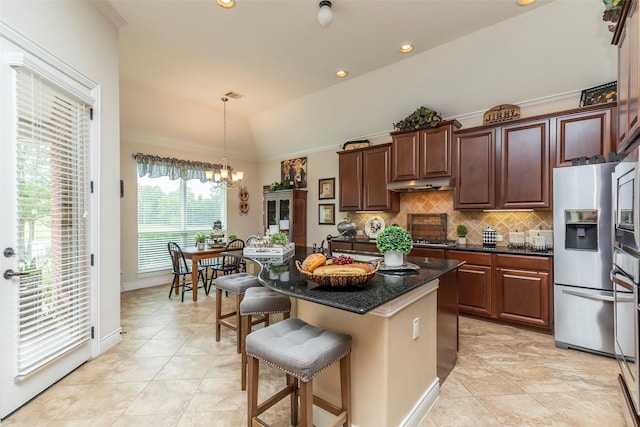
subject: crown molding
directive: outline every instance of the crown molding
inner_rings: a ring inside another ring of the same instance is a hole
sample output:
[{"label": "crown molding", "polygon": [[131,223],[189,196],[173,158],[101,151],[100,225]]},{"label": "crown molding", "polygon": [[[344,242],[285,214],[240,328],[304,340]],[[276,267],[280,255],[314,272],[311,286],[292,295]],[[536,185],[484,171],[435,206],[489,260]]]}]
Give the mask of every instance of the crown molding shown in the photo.
[{"label": "crown molding", "polygon": [[128,24],[127,22],[112,5],[109,1],[105,0],[91,0],[91,3],[106,17],[118,28],[120,28]]}]

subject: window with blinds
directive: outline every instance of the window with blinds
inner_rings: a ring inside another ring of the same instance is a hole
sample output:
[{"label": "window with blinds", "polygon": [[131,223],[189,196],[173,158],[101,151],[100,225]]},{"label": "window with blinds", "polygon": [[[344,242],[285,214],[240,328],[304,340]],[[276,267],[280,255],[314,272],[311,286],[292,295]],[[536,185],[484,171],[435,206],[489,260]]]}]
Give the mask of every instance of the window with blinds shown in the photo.
[{"label": "window with blinds", "polygon": [[17,382],[39,368],[90,339],[90,261],[88,207],[88,149],[90,141],[90,106],[42,78],[22,68],[16,76],[17,130],[17,182],[18,254],[21,273],[19,289],[18,342]]},{"label": "window with blinds", "polygon": [[173,241],[183,247],[195,245],[194,234],[199,231],[211,232],[214,221],[219,220],[224,224],[226,223],[226,192],[219,188],[214,188],[207,182],[203,183],[196,179],[186,181],[182,179],[171,180],[167,177],[151,178],[144,176],[138,178],[138,272],[150,272],[172,268],[167,246],[168,242]]}]

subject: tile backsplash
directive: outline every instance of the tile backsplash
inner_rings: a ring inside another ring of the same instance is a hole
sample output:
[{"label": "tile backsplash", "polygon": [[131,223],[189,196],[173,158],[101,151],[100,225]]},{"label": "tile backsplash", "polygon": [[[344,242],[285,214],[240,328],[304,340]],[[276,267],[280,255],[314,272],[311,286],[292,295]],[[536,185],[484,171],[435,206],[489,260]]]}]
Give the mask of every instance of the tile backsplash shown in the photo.
[{"label": "tile backsplash", "polygon": [[364,230],[365,223],[370,216],[377,215],[384,219],[387,226],[394,223],[407,228],[407,213],[447,213],[447,230],[448,238],[453,240],[458,239],[455,230],[457,225],[462,224],[466,225],[468,230],[467,243],[472,244],[482,244],[482,230],[490,226],[503,236],[503,241],[497,245],[506,245],[508,241],[508,231],[526,231],[532,229],[553,229],[553,216],[552,211],[512,212],[454,211],[453,206],[453,191],[434,191],[427,192],[401,193],[400,198],[400,211],[396,213],[347,213],[349,217],[355,222],[359,230]]}]

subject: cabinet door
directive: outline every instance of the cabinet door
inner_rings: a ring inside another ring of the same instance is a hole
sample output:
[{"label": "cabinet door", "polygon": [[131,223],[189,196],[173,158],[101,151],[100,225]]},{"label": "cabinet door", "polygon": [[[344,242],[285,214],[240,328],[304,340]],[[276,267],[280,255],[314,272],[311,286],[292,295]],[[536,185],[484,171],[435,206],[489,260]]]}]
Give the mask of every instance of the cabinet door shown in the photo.
[{"label": "cabinet door", "polygon": [[639,133],[638,120],[638,116],[640,104],[639,67],[639,51],[640,25],[639,20],[638,1],[632,2],[629,18],[627,22],[627,26],[628,35],[626,39],[628,46],[629,75],[628,84],[629,101],[628,114],[628,142],[633,141]]},{"label": "cabinet door", "polygon": [[428,130],[419,131],[420,149],[420,174],[419,178],[423,179],[426,178],[451,176],[451,126],[437,128]]},{"label": "cabinet door", "polygon": [[459,311],[488,316],[492,316],[492,304],[491,267],[469,264],[464,264],[458,270],[458,293]]},{"label": "cabinet door", "polygon": [[387,190],[387,185],[390,181],[391,145],[386,145],[378,148],[369,149],[362,151],[363,185],[363,193],[362,206],[364,210],[398,210],[399,206],[399,195],[398,193]]},{"label": "cabinet door", "polygon": [[455,145],[455,173],[456,177],[454,199],[454,209],[489,209],[495,207],[495,129],[489,129],[476,132],[457,135]]},{"label": "cabinet door", "polygon": [[293,210],[292,217],[293,224],[292,225],[293,229],[291,238],[296,245],[302,247],[306,247],[307,211],[307,191],[295,190],[293,194],[292,206]]},{"label": "cabinet door", "polygon": [[542,327],[551,327],[550,286],[549,273],[515,269],[497,268],[498,309],[497,318]]},{"label": "cabinet door", "polygon": [[266,218],[265,225],[265,229],[268,229],[270,225],[276,225],[278,218],[278,204],[276,199],[267,199],[265,202],[266,206],[265,211]]},{"label": "cabinet door", "polygon": [[413,132],[395,135],[392,138],[392,154],[391,181],[415,180],[419,178],[420,170],[419,171],[420,152],[419,148],[420,144],[418,132]]},{"label": "cabinet door", "polygon": [[364,252],[379,253],[379,249],[378,251],[376,244],[367,243],[353,243],[353,251]]},{"label": "cabinet door", "polygon": [[628,50],[629,46],[625,32],[626,28],[622,33],[618,46],[618,73],[617,92],[617,116],[618,126],[616,151],[619,153],[626,147],[628,139],[629,109],[629,54]]},{"label": "cabinet door", "polygon": [[612,108],[572,114],[556,117],[556,151],[555,166],[571,166],[571,159],[581,157],[589,157],[599,154],[605,156],[611,152],[615,152],[614,141],[612,134]]},{"label": "cabinet door", "polygon": [[532,208],[551,208],[550,189],[549,119],[537,121],[502,127],[500,140],[497,145],[497,157],[500,161],[499,186],[500,191],[498,208],[507,209]]},{"label": "cabinet door", "polygon": [[362,151],[339,153],[339,191],[340,211],[355,211],[363,209],[362,202]]}]

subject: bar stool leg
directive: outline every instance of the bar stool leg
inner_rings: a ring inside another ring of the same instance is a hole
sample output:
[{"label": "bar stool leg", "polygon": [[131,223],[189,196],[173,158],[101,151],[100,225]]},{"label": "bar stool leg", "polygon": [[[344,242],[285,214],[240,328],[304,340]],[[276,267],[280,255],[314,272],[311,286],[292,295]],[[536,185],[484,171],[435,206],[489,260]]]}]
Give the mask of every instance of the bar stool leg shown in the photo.
[{"label": "bar stool leg", "polygon": [[253,418],[257,416],[258,400],[258,388],[259,366],[259,360],[250,356],[248,359],[248,372],[249,390],[247,394],[248,397],[247,426],[252,427],[253,423]]},{"label": "bar stool leg", "polygon": [[222,313],[222,290],[218,288],[216,288],[216,342],[220,342],[221,330],[221,322],[220,324]]},{"label": "bar stool leg", "polygon": [[246,390],[247,386],[247,366],[246,343],[246,338],[248,334],[251,329],[251,316],[245,315],[242,318],[243,328],[241,354],[241,364],[242,368],[241,379],[241,389],[242,391]]},{"label": "bar stool leg", "polygon": [[342,427],[348,427],[352,424],[350,421],[351,417],[351,355],[350,353],[340,360],[341,404],[343,411],[346,411],[346,419]]},{"label": "bar stool leg", "polygon": [[239,354],[241,353],[241,349],[242,343],[241,345],[242,333],[242,325],[240,313],[240,304],[243,300],[244,294],[237,294],[236,299],[235,313],[236,317],[236,333],[237,349],[237,353]]},{"label": "bar stool leg", "polygon": [[290,394],[291,420],[291,426],[298,426],[298,402],[299,392],[298,394],[299,387],[297,378],[287,373],[286,378],[287,382],[287,386],[294,386],[294,391]]},{"label": "bar stool leg", "polygon": [[313,427],[313,380],[307,382],[299,381],[300,387],[300,423],[301,427]]}]

